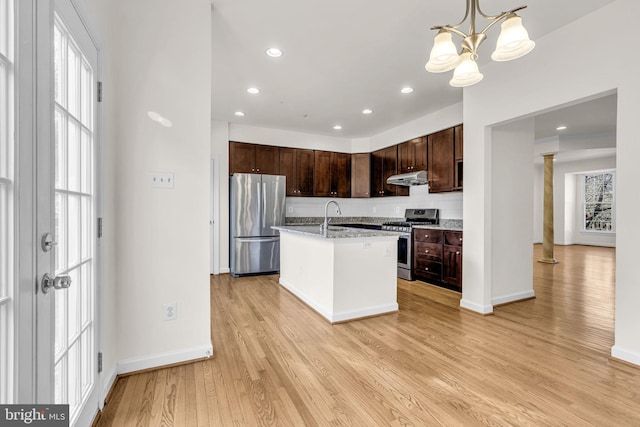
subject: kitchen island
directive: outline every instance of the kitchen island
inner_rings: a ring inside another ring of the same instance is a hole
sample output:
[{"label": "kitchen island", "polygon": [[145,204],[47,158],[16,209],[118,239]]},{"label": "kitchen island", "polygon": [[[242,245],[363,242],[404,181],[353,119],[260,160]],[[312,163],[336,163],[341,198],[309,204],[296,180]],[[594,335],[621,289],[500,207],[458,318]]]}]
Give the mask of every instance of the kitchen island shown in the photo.
[{"label": "kitchen island", "polygon": [[332,323],[342,322],[355,319],[394,312],[398,311],[397,296],[397,241],[400,233],[383,231],[330,226],[325,236],[317,224],[304,226],[274,226],[280,233],[280,284]]}]

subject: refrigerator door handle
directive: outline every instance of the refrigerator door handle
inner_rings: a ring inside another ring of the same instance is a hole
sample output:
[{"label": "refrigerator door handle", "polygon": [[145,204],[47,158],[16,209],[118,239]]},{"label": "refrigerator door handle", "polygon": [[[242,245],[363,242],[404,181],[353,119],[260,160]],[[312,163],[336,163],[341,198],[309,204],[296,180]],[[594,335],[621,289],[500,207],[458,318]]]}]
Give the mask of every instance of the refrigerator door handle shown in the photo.
[{"label": "refrigerator door handle", "polygon": [[266,183],[263,182],[262,185],[263,207],[262,205],[262,226],[263,230],[266,225],[266,216],[267,204],[266,195],[267,191],[266,187]]},{"label": "refrigerator door handle", "polygon": [[[256,185],[257,189],[257,193],[258,211],[258,221],[260,221],[260,213],[264,211],[264,207],[262,203],[260,183],[259,181]],[[263,226],[262,222],[259,226],[260,230],[262,230]]]},{"label": "refrigerator door handle", "polygon": [[279,236],[275,237],[269,238],[236,238],[235,240],[241,243],[262,242],[274,242],[279,241]]}]

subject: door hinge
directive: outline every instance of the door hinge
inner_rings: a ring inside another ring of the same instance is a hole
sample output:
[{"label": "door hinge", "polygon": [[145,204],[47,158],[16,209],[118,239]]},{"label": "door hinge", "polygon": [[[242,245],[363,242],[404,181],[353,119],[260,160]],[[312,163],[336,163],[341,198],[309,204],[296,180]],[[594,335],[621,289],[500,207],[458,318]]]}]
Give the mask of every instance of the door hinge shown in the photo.
[{"label": "door hinge", "polygon": [[103,96],[103,82],[99,81],[97,83],[97,100],[98,102],[102,102]]},{"label": "door hinge", "polygon": [[98,238],[102,238],[103,234],[103,217],[102,219],[101,217],[97,219],[97,236]]},{"label": "door hinge", "polygon": [[103,369],[103,354],[104,353],[100,352],[98,354],[98,359],[97,363],[98,367],[98,373],[101,373]]}]

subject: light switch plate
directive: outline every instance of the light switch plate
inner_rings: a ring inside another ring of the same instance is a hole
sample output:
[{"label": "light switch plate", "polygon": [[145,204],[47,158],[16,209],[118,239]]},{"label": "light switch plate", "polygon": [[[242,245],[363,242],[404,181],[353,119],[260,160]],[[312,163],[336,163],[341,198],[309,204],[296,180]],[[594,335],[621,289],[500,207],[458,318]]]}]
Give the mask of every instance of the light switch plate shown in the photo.
[{"label": "light switch plate", "polygon": [[171,189],[175,188],[175,177],[174,173],[170,172],[151,172],[150,174],[151,188],[160,188]]}]

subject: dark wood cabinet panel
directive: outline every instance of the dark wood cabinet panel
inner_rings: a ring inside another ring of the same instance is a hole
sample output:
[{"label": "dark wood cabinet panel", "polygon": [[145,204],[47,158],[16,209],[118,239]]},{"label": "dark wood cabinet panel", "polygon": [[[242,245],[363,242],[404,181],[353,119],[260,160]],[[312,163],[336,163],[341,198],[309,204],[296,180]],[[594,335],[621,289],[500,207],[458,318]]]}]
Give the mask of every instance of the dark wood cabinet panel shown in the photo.
[{"label": "dark wood cabinet panel", "polygon": [[286,176],[287,180],[287,196],[313,196],[314,163],[315,159],[313,150],[286,148],[280,148],[279,153],[279,166],[280,174]]},{"label": "dark wood cabinet panel", "polygon": [[313,196],[314,174],[314,165],[315,161],[314,150],[302,149],[296,149],[297,176],[298,192],[297,196]]},{"label": "dark wood cabinet panel", "polygon": [[459,125],[454,128],[454,190],[462,190],[463,184],[463,125]]},{"label": "dark wood cabinet panel", "polygon": [[229,142],[229,174],[240,173],[249,173],[270,174],[275,175],[279,174],[279,148],[274,146],[261,145],[248,143]]},{"label": "dark wood cabinet panel", "polygon": [[426,170],[427,168],[427,137],[419,137],[405,142],[398,145],[398,173],[407,173],[415,171]]},{"label": "dark wood cabinet panel", "polygon": [[315,150],[315,155],[314,178],[314,196],[335,197],[350,197],[351,193],[351,154]]},{"label": "dark wood cabinet panel", "polygon": [[451,289],[461,291],[462,281],[462,232],[458,231],[426,229],[414,229],[413,234],[414,243],[413,247],[414,267],[413,275],[418,279],[424,280],[430,283]]},{"label": "dark wood cabinet panel", "polygon": [[279,175],[279,148],[274,146],[256,145],[255,148],[255,163],[256,173],[274,175]]},{"label": "dark wood cabinet panel", "polygon": [[358,153],[351,156],[352,173],[351,182],[351,197],[356,198],[366,198],[370,197],[371,181],[371,155],[368,153]]},{"label": "dark wood cabinet panel", "polygon": [[233,142],[229,142],[229,174],[231,175],[235,173],[255,173],[255,146],[252,144]]},{"label": "dark wood cabinet panel", "polygon": [[454,187],[454,129],[450,128],[430,135],[428,137],[428,164],[429,192],[433,193],[453,191]]},{"label": "dark wood cabinet panel", "polygon": [[371,154],[371,196],[379,197],[384,196],[393,196],[397,195],[397,185],[387,184],[387,178],[397,173],[397,146],[392,146],[384,149],[378,150]]}]

